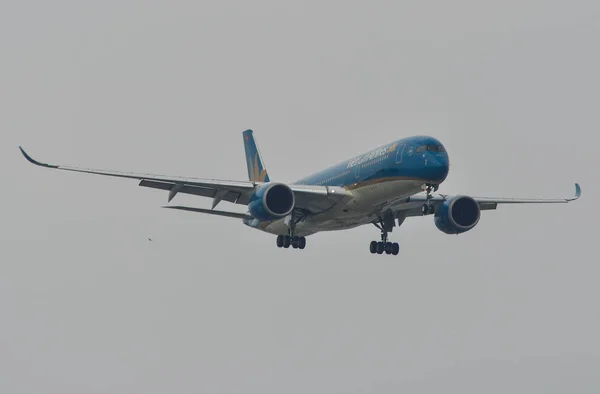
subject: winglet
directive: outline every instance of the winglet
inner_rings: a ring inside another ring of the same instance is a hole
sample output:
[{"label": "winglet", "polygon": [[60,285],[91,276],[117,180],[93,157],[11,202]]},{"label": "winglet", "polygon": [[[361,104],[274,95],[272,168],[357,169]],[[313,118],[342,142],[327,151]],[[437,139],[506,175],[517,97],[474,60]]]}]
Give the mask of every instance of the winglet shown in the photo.
[{"label": "winglet", "polygon": [[50,168],[56,168],[60,167],[56,165],[52,165],[44,163],[39,162],[35,160],[26,153],[24,149],[20,146],[19,147],[19,148],[24,157],[31,163],[35,165]]},{"label": "winglet", "polygon": [[579,199],[581,196],[581,188],[579,184],[577,183],[575,183],[575,196],[572,198],[568,199],[568,201],[573,201]]}]

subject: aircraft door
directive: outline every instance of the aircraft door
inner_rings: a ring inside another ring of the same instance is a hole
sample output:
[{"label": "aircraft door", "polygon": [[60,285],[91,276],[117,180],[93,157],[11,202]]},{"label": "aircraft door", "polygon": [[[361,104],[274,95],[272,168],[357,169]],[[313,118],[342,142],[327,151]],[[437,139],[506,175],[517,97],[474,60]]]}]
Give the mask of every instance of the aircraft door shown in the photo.
[{"label": "aircraft door", "polygon": [[360,164],[356,164],[358,165],[355,165],[354,170],[355,179],[359,179],[360,177],[360,169],[361,165]]},{"label": "aircraft door", "polygon": [[401,164],[405,148],[406,148],[406,144],[402,144],[398,146],[396,153],[396,164]]}]

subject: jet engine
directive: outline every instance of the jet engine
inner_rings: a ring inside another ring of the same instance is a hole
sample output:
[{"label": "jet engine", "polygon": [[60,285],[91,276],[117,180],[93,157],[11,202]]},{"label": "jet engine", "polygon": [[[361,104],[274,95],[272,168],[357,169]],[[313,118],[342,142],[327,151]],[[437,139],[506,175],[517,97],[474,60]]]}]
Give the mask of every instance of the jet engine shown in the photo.
[{"label": "jet engine", "polygon": [[269,221],[282,218],[290,214],[294,208],[295,204],[295,197],[294,193],[290,187],[284,184],[278,183],[267,183],[259,187],[252,195],[248,207],[249,212],[254,218],[265,221]]},{"label": "jet engine", "polygon": [[442,203],[435,214],[434,221],[437,228],[447,234],[459,234],[470,230],[476,226],[480,219],[480,209],[479,205],[473,198],[466,196],[452,196]]}]

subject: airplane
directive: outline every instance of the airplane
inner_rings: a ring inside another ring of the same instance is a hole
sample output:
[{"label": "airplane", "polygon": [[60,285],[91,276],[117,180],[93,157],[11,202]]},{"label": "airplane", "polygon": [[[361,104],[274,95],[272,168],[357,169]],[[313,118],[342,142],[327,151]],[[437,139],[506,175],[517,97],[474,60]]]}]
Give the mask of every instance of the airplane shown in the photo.
[{"label": "airplane", "polygon": [[[30,157],[20,145],[19,149],[29,162],[45,168],[140,180],[139,186],[168,191],[168,204],[179,193],[212,198],[212,209],[172,205],[162,206],[165,208],[239,219],[249,227],[276,235],[276,246],[282,248],[305,249],[306,237],[320,232],[350,229],[358,226],[372,224],[381,232],[381,240],[369,242],[369,251],[373,254],[398,255],[399,243],[389,241],[389,234],[409,217],[422,216],[433,216],[435,226],[444,233],[457,235],[471,230],[478,224],[482,211],[496,209],[499,204],[531,203],[567,203],[578,199],[581,195],[580,185],[575,183],[575,196],[568,198],[525,199],[511,198],[481,198],[464,195],[435,194],[449,173],[449,155],[441,142],[431,136],[414,136],[393,141],[291,183],[271,181],[251,129],[242,132],[247,164],[248,181],[239,181],[142,174],[92,169],[42,163]],[[223,201],[247,206],[247,213],[215,210],[216,206]]]}]

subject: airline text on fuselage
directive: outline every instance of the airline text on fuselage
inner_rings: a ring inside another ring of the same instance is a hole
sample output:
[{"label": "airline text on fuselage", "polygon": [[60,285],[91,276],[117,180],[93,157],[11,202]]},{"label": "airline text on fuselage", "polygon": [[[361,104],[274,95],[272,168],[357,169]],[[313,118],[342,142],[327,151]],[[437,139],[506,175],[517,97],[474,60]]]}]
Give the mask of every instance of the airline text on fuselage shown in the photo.
[{"label": "airline text on fuselage", "polygon": [[377,158],[383,156],[389,152],[391,145],[392,144],[385,146],[372,151],[362,156],[353,159],[348,162],[347,168],[351,168]]}]

